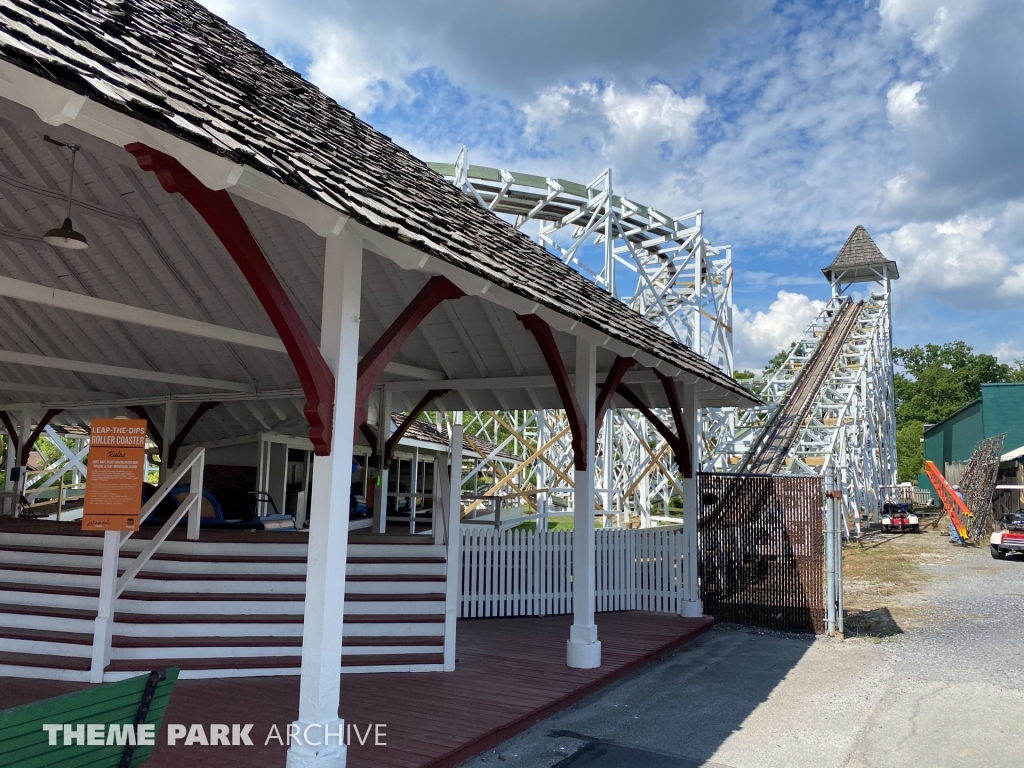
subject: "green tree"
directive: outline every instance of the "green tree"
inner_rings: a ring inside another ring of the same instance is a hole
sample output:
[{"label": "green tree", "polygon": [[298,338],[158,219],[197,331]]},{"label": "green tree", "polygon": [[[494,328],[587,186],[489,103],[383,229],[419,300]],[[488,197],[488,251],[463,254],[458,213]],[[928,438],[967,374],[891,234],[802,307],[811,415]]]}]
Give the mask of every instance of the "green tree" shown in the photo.
[{"label": "green tree", "polygon": [[[982,384],[1009,381],[1014,372],[1008,365],[1000,363],[993,355],[975,354],[972,347],[961,340],[940,345],[931,344],[893,350],[894,359],[907,372],[895,374],[895,396],[897,408],[897,426],[901,427],[916,421],[924,424],[937,423],[957,410],[980,397]],[[1018,370],[1024,379],[1024,367],[1018,366]]]},{"label": "green tree", "polygon": [[923,424],[918,421],[911,421],[897,429],[896,442],[898,461],[898,477],[901,482],[916,482],[924,466],[923,436]]},{"label": "green tree", "polygon": [[733,378],[750,390],[752,388],[752,384],[756,377],[756,375],[753,371],[745,370],[738,371],[734,371]]},{"label": "green tree", "polygon": [[768,361],[764,368],[762,376],[766,379],[775,371],[779,369],[784,363],[795,346],[794,342],[787,348],[781,350]]}]

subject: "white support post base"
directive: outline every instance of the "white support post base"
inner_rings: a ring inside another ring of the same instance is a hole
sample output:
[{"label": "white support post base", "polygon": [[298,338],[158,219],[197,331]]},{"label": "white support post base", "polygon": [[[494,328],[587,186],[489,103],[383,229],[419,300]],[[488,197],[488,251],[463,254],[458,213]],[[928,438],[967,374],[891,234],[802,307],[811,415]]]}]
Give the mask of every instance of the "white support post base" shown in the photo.
[{"label": "white support post base", "polygon": [[570,638],[567,642],[567,665],[572,668],[583,669],[591,669],[600,668],[602,661],[601,643],[597,638],[597,626],[593,624],[589,626],[574,625],[570,629]]},{"label": "white support post base", "polygon": [[116,589],[119,552],[121,540],[120,531],[105,531],[103,552],[101,562],[100,591],[97,616],[94,623],[94,632],[90,673],[90,683],[102,683],[105,668],[109,662],[111,645],[113,609]]},{"label": "white support post base", "polygon": [[308,723],[300,720],[294,721],[291,725],[291,732],[296,734],[291,740],[286,759],[286,768],[346,768],[347,760],[347,747],[344,742],[345,720],[336,719],[327,723]]},{"label": "white support post base", "polygon": [[698,600],[684,600],[680,602],[680,616],[687,618],[701,618],[703,615],[703,610],[702,601]]},{"label": "white support post base", "polygon": [[290,768],[346,768],[347,748],[342,737],[330,738],[344,731],[344,723],[339,717],[342,644],[352,462],[363,239],[344,230],[341,235],[328,237],[326,245],[321,353],[337,379],[330,455],[314,457],[298,716],[292,727],[299,736],[290,743],[286,764]]},{"label": "white support post base", "polygon": [[587,428],[586,451],[586,470],[575,470],[574,481],[573,582],[573,623],[567,643],[567,665],[572,668],[593,669],[601,666],[601,644],[597,639],[597,627],[595,623],[596,597],[596,566],[594,525],[596,464],[596,348],[577,337],[576,342],[576,396],[583,413]]}]

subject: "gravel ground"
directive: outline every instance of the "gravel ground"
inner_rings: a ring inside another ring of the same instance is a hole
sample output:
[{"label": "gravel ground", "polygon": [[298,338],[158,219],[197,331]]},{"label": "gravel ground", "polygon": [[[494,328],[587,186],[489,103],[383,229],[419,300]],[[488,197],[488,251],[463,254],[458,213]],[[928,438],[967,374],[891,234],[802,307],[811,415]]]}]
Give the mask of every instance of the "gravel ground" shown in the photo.
[{"label": "gravel ground", "polygon": [[883,543],[918,561],[922,576],[911,591],[892,592],[880,586],[875,608],[861,585],[857,605],[891,617],[885,630],[842,641],[759,632],[721,624],[695,642],[465,764],[533,768],[697,768],[894,768],[903,766],[1013,768],[1024,765],[1024,558],[993,561],[986,549],[963,549],[924,535]]}]

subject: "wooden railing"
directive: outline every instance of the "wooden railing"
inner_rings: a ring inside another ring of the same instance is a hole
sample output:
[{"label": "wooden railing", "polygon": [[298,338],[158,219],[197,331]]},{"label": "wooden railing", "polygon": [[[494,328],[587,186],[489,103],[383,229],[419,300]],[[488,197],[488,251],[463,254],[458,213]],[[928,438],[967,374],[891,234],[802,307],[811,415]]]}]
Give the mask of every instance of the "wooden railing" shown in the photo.
[{"label": "wooden railing", "polygon": [[100,581],[99,605],[95,622],[90,679],[94,683],[103,682],[103,672],[109,662],[114,605],[118,596],[124,592],[130,582],[149,561],[181,520],[187,515],[187,539],[198,540],[200,531],[202,493],[205,456],[205,449],[197,448],[169,474],[157,491],[141,508],[139,518],[140,526],[186,475],[190,474],[190,491],[161,528],[119,578],[118,565],[121,547],[134,535],[132,531],[105,531]]}]

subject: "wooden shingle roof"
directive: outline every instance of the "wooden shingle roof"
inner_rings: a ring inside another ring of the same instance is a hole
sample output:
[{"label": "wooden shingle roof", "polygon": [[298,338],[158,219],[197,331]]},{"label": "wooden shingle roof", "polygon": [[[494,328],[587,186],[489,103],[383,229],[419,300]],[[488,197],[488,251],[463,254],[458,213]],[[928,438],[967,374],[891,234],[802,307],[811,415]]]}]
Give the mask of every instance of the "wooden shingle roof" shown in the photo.
[{"label": "wooden shingle roof", "polygon": [[752,402],[751,395],[738,383],[488,211],[482,209],[425,164],[362,121],[219,18],[192,0],[4,0],[0,5],[0,59],[215,154],[229,158],[351,216],[363,224],[665,362],[711,382],[744,402]]},{"label": "wooden shingle roof", "polygon": [[899,279],[896,262],[885,257],[862,225],[857,225],[852,232],[832,263],[822,270],[826,278],[832,281],[834,275],[855,277],[871,271],[873,267],[882,272],[888,272],[890,279]]}]

